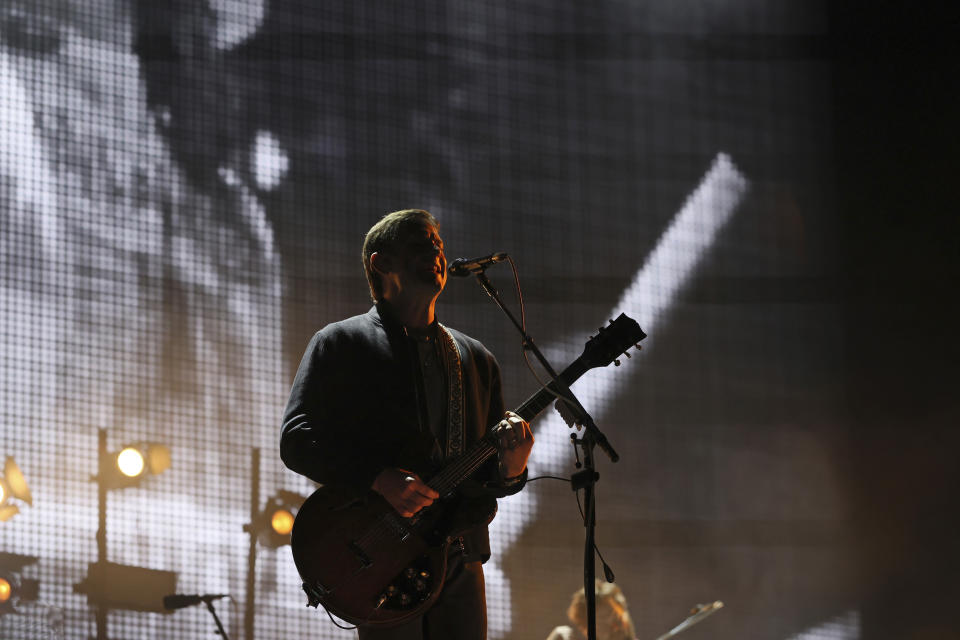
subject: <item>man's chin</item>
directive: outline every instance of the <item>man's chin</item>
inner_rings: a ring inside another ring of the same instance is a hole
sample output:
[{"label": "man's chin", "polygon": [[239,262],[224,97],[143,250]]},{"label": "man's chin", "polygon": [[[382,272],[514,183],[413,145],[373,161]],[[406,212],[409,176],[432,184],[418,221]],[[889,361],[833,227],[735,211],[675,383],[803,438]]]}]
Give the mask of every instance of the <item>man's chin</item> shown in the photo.
[{"label": "man's chin", "polygon": [[422,278],[419,279],[419,283],[425,288],[438,293],[443,290],[446,280],[442,274],[432,273],[424,274]]}]

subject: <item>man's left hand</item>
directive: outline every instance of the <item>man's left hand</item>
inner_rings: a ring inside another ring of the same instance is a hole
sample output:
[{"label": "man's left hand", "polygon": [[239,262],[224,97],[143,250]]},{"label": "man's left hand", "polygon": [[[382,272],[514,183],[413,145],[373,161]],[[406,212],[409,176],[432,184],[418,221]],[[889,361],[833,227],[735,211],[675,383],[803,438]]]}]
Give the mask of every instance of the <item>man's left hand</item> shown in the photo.
[{"label": "man's left hand", "polygon": [[500,451],[500,468],[502,476],[506,479],[520,476],[525,468],[534,442],[534,438],[529,423],[513,412],[507,411],[504,418],[495,428]]}]

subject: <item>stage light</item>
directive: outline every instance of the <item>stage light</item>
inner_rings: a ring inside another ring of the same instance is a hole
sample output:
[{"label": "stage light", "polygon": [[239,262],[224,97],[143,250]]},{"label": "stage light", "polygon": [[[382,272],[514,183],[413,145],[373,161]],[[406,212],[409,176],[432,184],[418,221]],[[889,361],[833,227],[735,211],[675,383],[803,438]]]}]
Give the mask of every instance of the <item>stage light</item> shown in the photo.
[{"label": "stage light", "polygon": [[297,511],[305,500],[304,496],[285,490],[280,490],[268,500],[265,507],[250,525],[245,525],[244,529],[254,534],[262,545],[268,548],[277,548],[290,543],[290,536]]},{"label": "stage light", "polygon": [[37,580],[22,578],[18,573],[2,572],[0,576],[0,615],[16,612],[17,605],[23,602],[36,601],[39,590],[39,584]]},{"label": "stage light", "polygon": [[107,562],[107,500],[109,491],[136,486],[147,476],[161,473],[171,466],[170,449],[165,445],[153,442],[142,442],[127,444],[118,451],[110,451],[107,441],[107,430],[100,428],[98,432],[97,454],[98,458],[97,474],[90,479],[97,484],[98,523],[97,538],[97,561],[89,565],[87,577],[81,582],[74,585],[75,592],[87,594],[88,602],[95,610],[96,634],[97,639],[107,639],[107,620],[110,609],[124,609],[142,611],[163,611],[161,595],[175,591],[176,573]]},{"label": "stage light", "polygon": [[158,443],[144,443],[125,447],[116,455],[118,468],[129,477],[137,477],[145,471],[152,475],[157,475],[171,467],[171,455],[169,447]]},{"label": "stage light", "polygon": [[20,602],[36,601],[39,593],[39,582],[34,579],[23,578],[21,574],[24,567],[37,561],[36,557],[10,553],[0,552],[0,615],[16,612],[16,607]]},{"label": "stage light", "polygon": [[132,478],[140,475],[144,470],[146,465],[143,454],[135,448],[131,447],[127,447],[118,453],[116,457],[117,468],[125,475]]},{"label": "stage light", "polygon": [[124,445],[119,451],[111,453],[107,452],[101,459],[100,478],[108,489],[118,489],[137,485],[148,475],[157,475],[170,468],[171,464],[170,448],[162,444],[151,442]]},{"label": "stage light", "polygon": [[274,513],[271,519],[271,527],[277,534],[286,536],[290,534],[292,530],[294,521],[294,516],[288,509],[277,509]]},{"label": "stage light", "polygon": [[11,497],[32,506],[32,496],[22,472],[12,457],[7,456],[4,466],[3,475],[0,479],[0,521],[6,521],[10,519],[20,511],[18,506],[10,503]]}]

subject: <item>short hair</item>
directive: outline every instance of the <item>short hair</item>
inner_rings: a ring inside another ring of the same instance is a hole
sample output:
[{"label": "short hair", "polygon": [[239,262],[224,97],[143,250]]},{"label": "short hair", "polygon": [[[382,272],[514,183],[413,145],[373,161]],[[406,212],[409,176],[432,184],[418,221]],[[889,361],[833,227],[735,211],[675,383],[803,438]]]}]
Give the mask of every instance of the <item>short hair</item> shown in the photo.
[{"label": "short hair", "polygon": [[[602,607],[610,608],[616,619],[616,628],[608,629],[597,629],[598,638],[613,638],[631,640],[635,637],[635,628],[628,609],[627,601],[620,588],[615,584],[602,581],[598,579],[595,587],[598,615]],[[581,588],[573,595],[571,603],[567,612],[568,617],[573,624],[582,629],[586,629],[587,621],[585,590]]]},{"label": "short hair", "polygon": [[371,257],[374,253],[388,251],[396,246],[403,232],[409,229],[421,227],[427,225],[439,227],[437,220],[427,211],[419,209],[405,209],[386,214],[367,232],[362,250],[362,260],[372,300],[377,304],[382,294],[382,285],[379,274],[372,268]]}]

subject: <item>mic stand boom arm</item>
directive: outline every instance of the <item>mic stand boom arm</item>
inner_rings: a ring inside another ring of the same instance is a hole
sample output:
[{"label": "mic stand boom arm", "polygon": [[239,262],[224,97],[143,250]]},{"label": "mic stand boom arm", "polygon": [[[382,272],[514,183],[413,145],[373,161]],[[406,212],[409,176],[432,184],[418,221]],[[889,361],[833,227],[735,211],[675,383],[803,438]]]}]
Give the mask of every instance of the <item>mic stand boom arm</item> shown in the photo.
[{"label": "mic stand boom arm", "polygon": [[581,446],[583,453],[584,468],[573,477],[573,490],[584,489],[584,524],[585,528],[584,565],[584,587],[587,616],[587,632],[588,640],[596,640],[595,542],[595,508],[594,485],[599,477],[595,470],[592,450],[595,445],[600,447],[610,458],[612,462],[618,462],[619,456],[568,387],[559,378],[557,374],[518,321],[505,305],[485,273],[485,269],[481,269],[474,274],[481,286],[513,323],[523,338],[523,348],[534,353],[538,360],[553,380],[550,385],[572,412],[576,423],[584,427],[585,431],[583,437],[574,441]]},{"label": "mic stand boom arm", "polygon": [[476,277],[481,286],[507,316],[522,336],[524,349],[532,352],[552,379],[548,387],[552,388],[572,413],[576,423],[586,429],[590,433],[595,444],[601,448],[613,462],[617,462],[620,458],[605,436],[598,428],[589,414],[566,384],[559,379],[558,375],[543,355],[532,339],[512,313],[504,304],[498,293],[486,276],[484,268],[475,273]]}]

